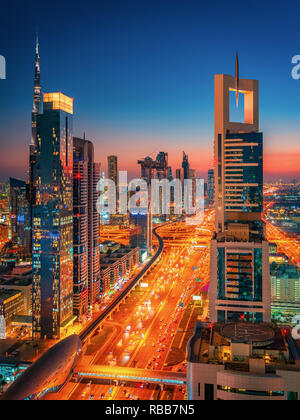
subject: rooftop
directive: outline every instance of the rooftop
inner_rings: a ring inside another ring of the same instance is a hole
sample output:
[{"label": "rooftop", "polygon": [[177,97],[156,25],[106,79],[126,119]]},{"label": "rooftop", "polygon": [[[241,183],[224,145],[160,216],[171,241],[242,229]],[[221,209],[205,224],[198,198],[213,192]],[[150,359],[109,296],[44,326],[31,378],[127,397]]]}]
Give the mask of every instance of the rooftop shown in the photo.
[{"label": "rooftop", "polygon": [[6,289],[0,289],[0,301],[2,301],[4,302],[9,299],[17,295],[21,294],[20,290]]},{"label": "rooftop", "polygon": [[245,322],[208,324],[208,323],[196,323],[195,332],[188,345],[188,362],[195,363],[223,364],[226,369],[233,369],[237,370],[248,371],[252,360],[262,359],[265,363],[265,371],[274,369],[274,365],[278,368],[293,366],[297,363],[297,358],[291,358],[291,354],[296,352],[291,351],[292,342],[284,337],[280,329],[272,324],[254,324]]}]

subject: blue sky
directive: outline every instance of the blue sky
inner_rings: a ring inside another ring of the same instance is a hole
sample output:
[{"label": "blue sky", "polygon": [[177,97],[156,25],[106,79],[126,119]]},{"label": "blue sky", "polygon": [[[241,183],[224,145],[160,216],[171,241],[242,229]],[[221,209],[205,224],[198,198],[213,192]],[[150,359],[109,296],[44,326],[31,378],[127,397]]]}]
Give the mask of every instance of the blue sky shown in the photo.
[{"label": "blue sky", "polygon": [[[49,2],[13,1],[1,7],[0,28],[0,54],[5,56],[7,61],[7,80],[0,80],[0,179],[8,175],[26,177],[31,118],[35,30],[39,26],[42,91],[61,91],[75,98],[74,133],[79,136],[85,131],[88,138],[94,141],[97,159],[106,167],[106,155],[118,154],[121,168],[134,173],[137,169],[136,159],[162,150],[168,151],[174,171],[180,164],[182,150],[186,151],[194,168],[203,175],[213,163],[213,74],[218,73],[234,74],[235,51],[239,52],[240,78],[254,78],[260,80],[260,128],[264,132],[265,144],[266,178],[300,176],[299,124],[300,120],[300,80],[296,81],[291,78],[291,57],[300,53],[299,34],[300,4],[295,2],[279,4],[269,2],[211,2],[206,4],[192,0],[115,0],[94,2],[60,1]],[[279,165],[284,157],[285,165]]]}]

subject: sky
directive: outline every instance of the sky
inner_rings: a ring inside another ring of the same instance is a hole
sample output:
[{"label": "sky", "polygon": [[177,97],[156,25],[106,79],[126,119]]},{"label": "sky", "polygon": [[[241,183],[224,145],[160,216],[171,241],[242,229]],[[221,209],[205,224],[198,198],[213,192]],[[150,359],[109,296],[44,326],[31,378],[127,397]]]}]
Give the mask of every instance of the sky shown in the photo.
[{"label": "sky", "polygon": [[253,1],[249,2],[202,2],[198,0],[155,0],[63,1],[40,2],[11,0],[1,6],[0,27],[0,54],[6,58],[7,79],[0,82],[0,180],[11,176],[26,179],[28,167],[28,149],[31,133],[35,33],[38,25],[41,62],[41,79],[43,92],[60,91],[74,98],[74,135],[81,136],[86,132],[86,137],[94,142],[96,157],[106,171],[108,154],[116,154],[119,158],[119,169],[128,171],[131,176],[139,175],[137,160],[148,155],[155,157],[159,151],[168,152],[173,171],[181,166],[182,150],[188,154],[191,166],[197,170],[198,176],[206,176],[207,171],[213,164],[214,107],[213,100],[214,91],[213,76],[217,73],[234,74],[236,50],[239,54],[240,77],[258,79],[260,84],[260,129],[264,134],[264,160],[265,180],[300,178],[300,80],[291,78],[292,56],[300,54],[299,33],[300,4],[294,1],[288,2]]}]

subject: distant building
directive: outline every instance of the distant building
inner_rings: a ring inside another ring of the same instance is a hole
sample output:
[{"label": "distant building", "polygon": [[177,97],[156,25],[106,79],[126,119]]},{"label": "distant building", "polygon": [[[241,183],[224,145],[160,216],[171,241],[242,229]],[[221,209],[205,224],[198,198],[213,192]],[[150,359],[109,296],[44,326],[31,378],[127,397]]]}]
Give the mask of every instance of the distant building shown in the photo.
[{"label": "distant building", "polygon": [[101,243],[101,293],[105,293],[112,289],[116,284],[119,280],[120,281],[126,277],[139,262],[139,247],[132,248],[112,241],[105,241]]},{"label": "distant building", "polygon": [[35,198],[35,204],[33,208],[33,248],[32,252],[33,266],[33,338],[59,338],[63,332],[74,320],[73,313],[73,143],[72,128],[73,100],[61,93],[46,93],[44,97],[44,113],[37,116],[37,143],[35,151],[35,163],[33,169],[34,184],[36,185]]},{"label": "distant building", "polygon": [[135,211],[130,213],[130,246],[133,248],[139,247],[140,251],[140,256],[141,262],[147,257],[151,250],[152,246],[152,216],[150,207],[146,213],[143,209]]},{"label": "distant building", "polygon": [[187,400],[300,400],[300,367],[295,343],[292,339],[286,340],[280,329],[270,324],[255,325],[244,322],[237,323],[206,325],[200,322],[196,326],[194,335],[190,340],[188,345],[187,370]]},{"label": "distant building", "polygon": [[12,240],[20,246],[21,248],[20,252],[24,255],[30,257],[32,252],[31,247],[31,232],[30,223],[31,225],[30,208],[29,203],[27,199],[27,184],[23,181],[14,178],[10,178],[8,183],[9,187],[9,194],[10,214],[11,222]]},{"label": "distant building", "polygon": [[73,140],[73,208],[74,216],[73,235],[74,241],[73,245],[74,253],[74,291],[73,302],[74,314],[80,316],[87,311],[89,306],[95,303],[100,293],[100,216],[96,208],[97,196],[97,184],[100,178],[100,164],[94,163],[94,148],[93,143],[87,140],[74,137]]},{"label": "distant building", "polygon": [[32,315],[32,266],[23,265],[21,266],[16,266],[10,273],[1,275],[0,278],[0,289],[15,290],[19,290],[22,294],[23,299],[24,303],[23,306],[24,310],[21,315]]},{"label": "distant building", "polygon": [[184,179],[189,179],[190,175],[190,165],[188,160],[188,156],[183,150],[183,158],[182,163],[183,175]]},{"label": "distant building", "polygon": [[300,272],[295,265],[285,263],[281,264],[274,264],[274,262],[271,266],[271,288],[272,308],[272,312],[280,311],[286,314],[291,313],[291,315],[295,315],[295,311],[300,312]]},{"label": "distant building", "polygon": [[208,202],[209,206],[213,206],[214,205],[214,201],[215,185],[214,170],[209,168],[208,173],[207,191],[208,197]]},{"label": "distant building", "polygon": [[117,156],[115,156],[111,155],[113,156],[108,156],[108,178],[115,182],[116,189],[118,185],[118,160]]},{"label": "distant building", "polygon": [[15,315],[24,313],[24,299],[21,291],[12,289],[8,290],[9,289],[0,289],[0,316],[4,317],[5,321],[6,329],[8,329],[11,325],[13,316]]},{"label": "distant building", "polygon": [[9,189],[7,184],[2,184],[1,182],[0,187],[0,251],[2,247],[2,246],[12,238],[11,221],[10,215],[9,196]]}]

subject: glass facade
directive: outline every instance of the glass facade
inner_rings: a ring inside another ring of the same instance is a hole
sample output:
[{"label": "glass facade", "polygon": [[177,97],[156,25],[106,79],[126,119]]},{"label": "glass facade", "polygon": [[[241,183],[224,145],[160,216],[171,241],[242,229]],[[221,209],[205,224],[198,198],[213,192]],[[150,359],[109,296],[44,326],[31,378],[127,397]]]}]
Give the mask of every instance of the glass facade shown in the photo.
[{"label": "glass facade", "polygon": [[250,133],[226,134],[224,149],[225,171],[225,211],[232,210],[246,212],[262,212],[263,207],[263,137],[262,133],[251,132]]},{"label": "glass facade", "polygon": [[37,142],[35,152],[35,162],[33,170],[34,183],[36,187],[35,196],[35,204],[33,208],[33,242],[32,246],[33,270],[33,335],[37,338],[53,338],[60,337],[62,327],[68,324],[73,315],[73,150],[72,127],[72,115],[59,109],[54,109],[50,102],[44,105],[44,113],[37,117]]},{"label": "glass facade", "polygon": [[98,299],[100,292],[100,216],[97,211],[96,205],[97,199],[97,184],[100,178],[100,164],[94,163],[94,150],[93,143],[87,140],[74,137],[73,142],[73,157],[74,161],[73,186],[73,190],[74,230],[73,234],[74,240],[74,313],[79,316],[87,311],[88,305],[92,305]]}]

